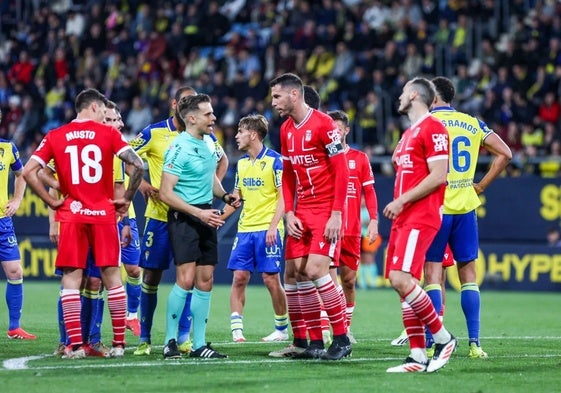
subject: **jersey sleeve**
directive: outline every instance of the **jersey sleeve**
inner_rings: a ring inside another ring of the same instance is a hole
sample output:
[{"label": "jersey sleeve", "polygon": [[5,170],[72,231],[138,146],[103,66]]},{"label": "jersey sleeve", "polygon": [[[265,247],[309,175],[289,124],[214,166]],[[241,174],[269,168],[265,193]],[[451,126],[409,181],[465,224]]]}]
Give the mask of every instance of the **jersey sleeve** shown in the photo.
[{"label": "jersey sleeve", "polygon": [[[235,174],[234,187],[235,190],[240,190],[239,181],[239,173],[238,169],[239,167],[237,166]],[[239,166],[239,161],[238,164]]]},{"label": "jersey sleeve", "polygon": [[50,141],[52,137],[52,133],[48,133],[43,139],[31,157],[37,161],[41,164],[41,166],[45,167],[49,161],[53,158],[52,147]]},{"label": "jersey sleeve", "polygon": [[343,211],[346,202],[347,192],[347,188],[349,177],[349,169],[341,140],[342,140],[340,132],[334,121],[330,118],[325,118],[327,119],[324,125],[322,133],[320,134],[330,161],[331,168],[335,176],[334,183],[334,198],[332,210],[337,211]]},{"label": "jersey sleeve", "polygon": [[280,188],[282,185],[283,169],[283,165],[282,160],[280,156],[274,158],[273,164],[274,184],[276,188]]},{"label": "jersey sleeve", "polygon": [[12,171],[17,171],[21,170],[23,166],[21,161],[20,158],[19,152],[17,148],[14,143],[11,143],[12,149],[12,162],[10,163],[10,167]]},{"label": "jersey sleeve", "polygon": [[146,126],[142,131],[138,133],[136,137],[129,142],[130,146],[141,156],[144,156],[149,149],[149,143],[151,139],[151,126]]},{"label": "jersey sleeve", "polygon": [[481,141],[483,141],[491,134],[495,132],[482,120],[478,118],[477,117],[477,121],[479,125],[481,132]]},{"label": "jersey sleeve", "polygon": [[220,161],[225,154],[225,152],[222,146],[219,142],[217,138],[214,133],[210,132],[210,137],[213,142],[215,148],[215,152],[217,161]]},{"label": "jersey sleeve", "polygon": [[120,131],[113,127],[110,127],[110,133],[112,140],[113,147],[114,153],[115,155],[119,155],[124,151],[131,148],[131,147],[128,143],[125,138]]}]

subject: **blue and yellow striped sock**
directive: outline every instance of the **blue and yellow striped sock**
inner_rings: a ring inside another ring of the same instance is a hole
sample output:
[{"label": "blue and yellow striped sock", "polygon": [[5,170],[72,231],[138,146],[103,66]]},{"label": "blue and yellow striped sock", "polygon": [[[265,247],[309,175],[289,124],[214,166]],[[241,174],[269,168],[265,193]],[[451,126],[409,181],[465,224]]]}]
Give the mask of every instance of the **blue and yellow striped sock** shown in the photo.
[{"label": "blue and yellow striped sock", "polygon": [[141,276],[135,278],[127,275],[126,280],[126,284],[125,289],[126,287],[127,303],[127,310],[128,314],[137,314],[140,303],[141,289],[141,285],[142,281]]},{"label": "blue and yellow striped sock", "polygon": [[280,331],[284,331],[288,328],[288,324],[289,318],[288,313],[284,313],[286,314],[280,315],[275,314],[275,329]]},{"label": "blue and yellow striped sock", "polygon": [[235,312],[230,315],[231,330],[232,332],[236,330],[242,330],[243,332],[243,316],[236,312]]},{"label": "blue and yellow striped sock", "polygon": [[103,318],[104,308],[105,303],[103,293],[99,291],[97,298],[93,299],[92,306],[91,320],[89,329],[89,341],[92,345],[101,341],[101,330]]},{"label": "blue and yellow striped sock", "polygon": [[470,345],[473,341],[478,346],[480,345],[479,341],[480,327],[480,292],[477,283],[466,283],[461,286],[461,304],[465,317],[467,326],[469,341]]},{"label": "blue and yellow striped sock", "polygon": [[143,282],[141,287],[140,306],[140,316],[141,314],[140,322],[141,332],[139,340],[139,343],[148,342],[146,343],[151,343],[151,330],[153,322],[153,318],[157,303],[158,286],[152,286]]},{"label": "blue and yellow striped sock", "polygon": [[14,280],[7,279],[7,285],[5,295],[8,309],[9,319],[9,331],[20,327],[20,322],[22,310],[23,302],[23,278],[18,279]]},{"label": "blue and yellow striped sock", "polygon": [[[431,301],[435,309],[438,315],[442,306],[442,288],[440,284],[430,284],[425,286],[425,290]],[[425,329],[426,343],[426,348],[430,348],[434,342],[432,335],[427,327]]]},{"label": "blue and yellow striped sock", "polygon": [[[59,336],[59,343],[63,343],[67,346],[69,344],[65,326],[65,324],[63,315],[62,302],[60,294],[59,295],[57,303],[58,316]],[[59,290],[62,291],[62,285]]]}]

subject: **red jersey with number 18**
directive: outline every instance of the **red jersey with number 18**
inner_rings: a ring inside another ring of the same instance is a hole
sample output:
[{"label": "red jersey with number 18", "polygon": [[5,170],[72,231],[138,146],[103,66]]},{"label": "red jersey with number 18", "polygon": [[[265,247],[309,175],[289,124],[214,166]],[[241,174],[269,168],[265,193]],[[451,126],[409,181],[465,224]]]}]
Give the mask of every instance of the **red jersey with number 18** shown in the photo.
[{"label": "red jersey with number 18", "polygon": [[112,200],[114,196],[113,171],[113,161],[114,157],[130,147],[119,131],[113,127],[90,120],[76,120],[51,131],[47,134],[31,158],[36,160],[44,167],[53,158],[61,191],[65,199],[63,205],[56,210],[56,220],[62,222],[95,223],[115,223],[116,213]]},{"label": "red jersey with number 18", "polygon": [[[448,149],[449,143],[448,132],[439,120],[428,114],[423,117],[405,131],[394,152],[392,160],[396,169],[396,177],[394,191],[394,199],[415,187],[425,178],[429,175],[429,162],[439,160],[448,160]],[[434,227],[438,229],[441,224],[445,188],[444,184],[436,190],[423,198],[405,205],[403,210],[394,221],[395,225],[407,223],[422,224]]]},{"label": "red jersey with number 18", "polygon": [[[341,135],[331,117],[319,111],[310,109],[305,118],[300,124],[295,124],[292,118],[288,118],[282,125],[280,129],[281,151],[283,162],[289,161],[288,165],[292,168],[296,177],[296,193],[298,206],[314,204],[316,206],[325,204],[331,206],[334,200],[334,170],[330,162],[330,157],[343,153],[341,142]],[[285,198],[285,203],[288,211],[293,210],[289,199]]]}]

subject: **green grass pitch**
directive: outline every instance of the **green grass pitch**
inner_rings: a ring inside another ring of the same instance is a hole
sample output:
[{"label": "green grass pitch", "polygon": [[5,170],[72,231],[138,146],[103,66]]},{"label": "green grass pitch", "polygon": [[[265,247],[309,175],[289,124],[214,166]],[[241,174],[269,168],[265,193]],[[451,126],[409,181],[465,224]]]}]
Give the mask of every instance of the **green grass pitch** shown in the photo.
[{"label": "green grass pitch", "polygon": [[[482,345],[489,355],[488,359],[467,359],[466,328],[457,293],[448,291],[445,320],[446,325],[460,340],[460,344],[447,367],[434,374],[387,375],[385,369],[400,363],[408,353],[408,347],[392,347],[389,342],[402,331],[398,297],[391,289],[380,289],[357,292],[357,304],[352,326],[358,344],[354,345],[352,357],[336,362],[275,359],[267,356],[268,352],[283,347],[287,343],[263,343],[259,340],[273,330],[272,309],[267,291],[262,285],[248,288],[244,320],[246,343],[233,344],[229,328],[229,286],[217,286],[214,290],[206,337],[217,350],[230,356],[224,360],[181,359],[164,361],[161,354],[164,337],[166,301],[171,285],[161,287],[153,331],[154,348],[151,357],[138,357],[131,355],[138,340],[127,330],[128,345],[124,359],[104,359],[64,360],[51,355],[57,344],[58,337],[56,307],[58,282],[36,282],[26,281],[22,327],[39,336],[36,341],[9,340],[5,335],[7,328],[7,312],[3,300],[0,313],[0,391],[5,392],[244,392],[344,392],[429,392],[434,393],[561,392],[561,312],[559,293],[482,292]],[[103,333],[105,343],[111,342],[110,321],[106,310]],[[6,284],[0,284],[0,293],[4,293]]]}]

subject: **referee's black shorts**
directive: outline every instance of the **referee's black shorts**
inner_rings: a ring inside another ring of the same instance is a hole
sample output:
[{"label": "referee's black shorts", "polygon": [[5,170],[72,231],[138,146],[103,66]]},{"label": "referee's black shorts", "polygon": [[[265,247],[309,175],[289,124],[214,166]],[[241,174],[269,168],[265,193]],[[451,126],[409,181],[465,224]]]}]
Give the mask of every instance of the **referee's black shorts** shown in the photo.
[{"label": "referee's black shorts", "polygon": [[[198,265],[216,265],[218,262],[217,237],[217,230],[205,224],[196,217],[175,211],[171,209],[168,212],[168,224],[167,226],[173,254],[175,266],[194,262]],[[210,209],[211,205],[192,205],[202,209]]]}]

